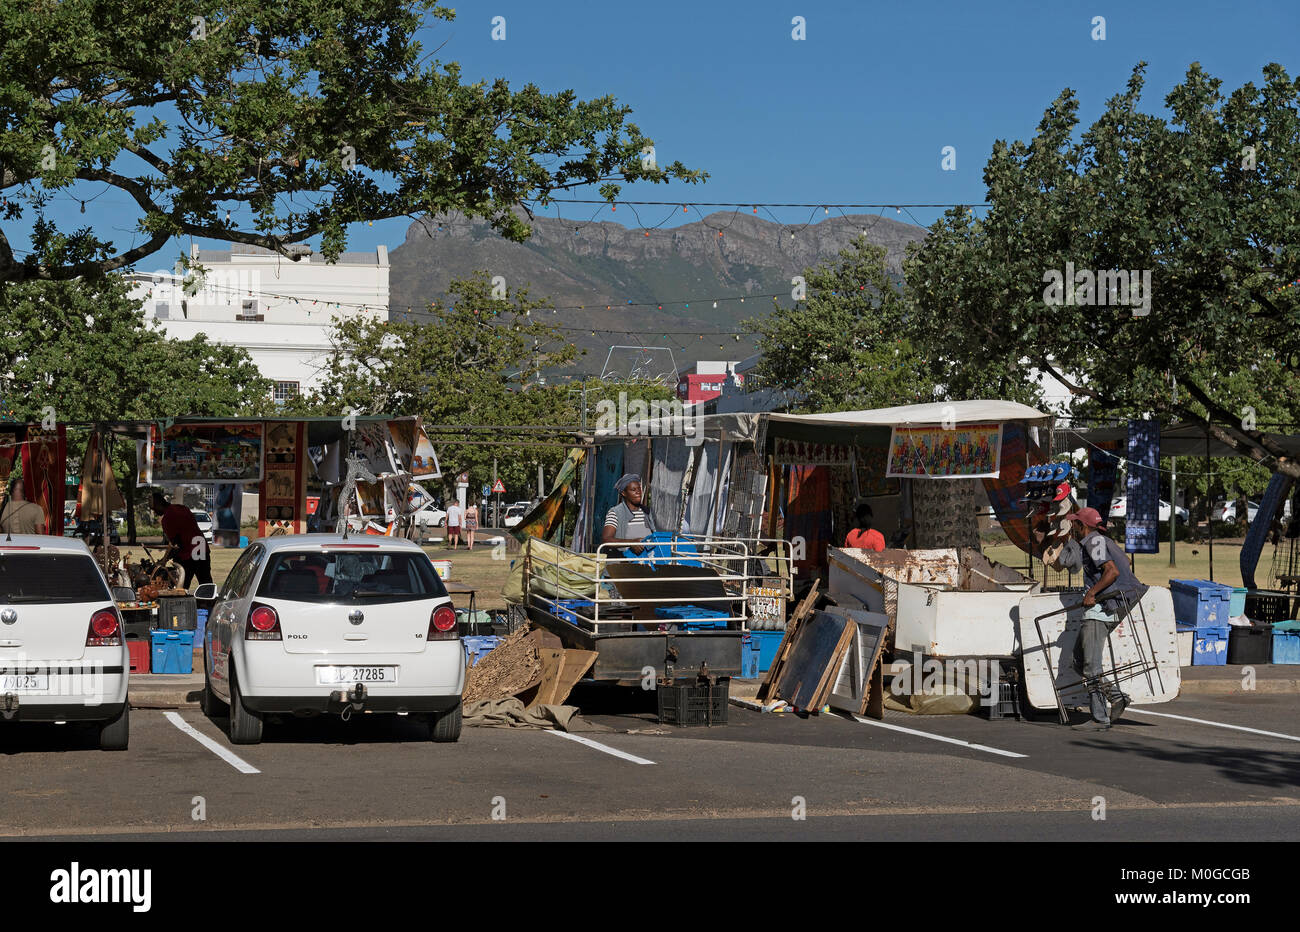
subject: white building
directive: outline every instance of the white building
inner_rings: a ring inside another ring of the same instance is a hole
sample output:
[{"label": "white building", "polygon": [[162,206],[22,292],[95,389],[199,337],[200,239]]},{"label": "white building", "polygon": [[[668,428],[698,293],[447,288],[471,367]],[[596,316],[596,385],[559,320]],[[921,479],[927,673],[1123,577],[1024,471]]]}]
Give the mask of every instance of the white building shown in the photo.
[{"label": "white building", "polygon": [[320,371],[331,352],[330,333],[333,319],[360,316],[389,320],[389,264],[386,246],[379,245],[373,253],[343,253],[335,263],[327,263],[320,255],[307,255],[296,261],[259,247],[236,245],[229,251],[193,249],[191,255],[207,272],[187,288],[177,270],[132,273],[133,296],[142,301],[144,317],[158,320],[170,338],[187,339],[203,333],[213,342],[244,347],[264,376],[274,381],[277,401],[310,389],[319,382]]}]

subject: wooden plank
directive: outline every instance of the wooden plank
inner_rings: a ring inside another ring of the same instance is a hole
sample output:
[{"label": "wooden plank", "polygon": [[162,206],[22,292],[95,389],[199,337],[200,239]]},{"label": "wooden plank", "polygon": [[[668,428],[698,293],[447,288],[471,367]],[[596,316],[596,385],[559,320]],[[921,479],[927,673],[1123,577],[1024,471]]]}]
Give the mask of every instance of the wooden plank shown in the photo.
[{"label": "wooden plank", "polygon": [[878,659],[869,678],[869,688],[867,692],[867,699],[860,714],[878,720],[883,720],[883,672],[882,665]]},{"label": "wooden plank", "polygon": [[542,704],[554,704],[556,689],[563,666],[564,652],[563,648],[543,647],[539,652],[542,662],[542,678],[535,695],[527,705]]},{"label": "wooden plank", "polygon": [[552,704],[564,704],[573,688],[592,666],[597,658],[598,652],[594,651],[567,649],[564,653],[561,673],[559,674]]},{"label": "wooden plank", "polygon": [[798,630],[801,624],[810,614],[818,596],[820,581],[815,579],[809,591],[796,607],[787,624],[786,633],[756,694],[759,700],[767,700],[772,694],[782,669],[798,635]]},{"label": "wooden plank", "polygon": [[814,711],[819,711],[827,705],[827,701],[834,686],[835,678],[844,659],[853,642],[855,625],[851,621],[847,621],[844,626],[842,635],[829,664],[825,666],[822,678],[814,695],[812,703],[808,708]]}]

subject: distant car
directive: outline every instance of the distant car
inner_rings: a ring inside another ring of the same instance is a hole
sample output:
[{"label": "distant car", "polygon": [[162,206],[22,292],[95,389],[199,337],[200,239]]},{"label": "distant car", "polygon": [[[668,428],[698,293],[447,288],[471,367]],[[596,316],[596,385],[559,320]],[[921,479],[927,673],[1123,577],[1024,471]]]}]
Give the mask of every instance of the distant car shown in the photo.
[{"label": "distant car", "polygon": [[[1217,520],[1232,523],[1237,520],[1237,503],[1235,500],[1230,502],[1225,503],[1219,518]],[[1259,507],[1258,503],[1247,500],[1247,518],[1248,522],[1254,522]]]},{"label": "distant car", "polygon": [[447,512],[429,502],[414,514],[413,518],[416,525],[421,528],[440,527],[445,527],[447,523]]},{"label": "distant car", "polygon": [[0,728],[27,722],[79,722],[96,726],[101,750],[127,750],[129,734],[128,675],[131,665],[121,620],[105,579],[84,542],[41,535],[16,535],[0,540],[0,677],[0,695],[5,709]]},{"label": "distant car", "polygon": [[507,528],[512,528],[519,525],[531,507],[531,503],[516,503],[511,505],[506,509],[502,524]]},{"label": "distant car", "polygon": [[[1110,519],[1124,519],[1126,514],[1127,495],[1122,495],[1112,502],[1109,512]],[[1158,519],[1162,524],[1169,521],[1172,505],[1164,500],[1159,500]],[[1189,513],[1187,509],[1180,506],[1175,509],[1176,519],[1180,524],[1186,524],[1189,519]]]},{"label": "distant car", "polygon": [[231,743],[252,744],[262,740],[264,716],[328,713],[349,717],[355,713],[409,713],[429,722],[431,741],[455,742],[461,733],[461,701],[465,676],[465,656],[452,603],[427,554],[416,543],[396,538],[345,538],[333,535],[287,535],[253,541],[234,565],[219,592],[212,583],[199,588],[200,597],[216,597],[204,636],[203,712],[214,717],[228,706]]},{"label": "distant car", "polygon": [[214,525],[210,514],[205,511],[194,509],[192,513],[201,532],[209,544],[213,544],[213,529]]},{"label": "distant car", "polygon": [[[80,538],[84,541],[94,541],[102,538],[103,535],[99,519],[93,520],[79,520],[71,527],[65,526],[63,533],[65,537]],[[122,543],[116,523],[110,525],[109,536],[109,545],[118,546]]]}]

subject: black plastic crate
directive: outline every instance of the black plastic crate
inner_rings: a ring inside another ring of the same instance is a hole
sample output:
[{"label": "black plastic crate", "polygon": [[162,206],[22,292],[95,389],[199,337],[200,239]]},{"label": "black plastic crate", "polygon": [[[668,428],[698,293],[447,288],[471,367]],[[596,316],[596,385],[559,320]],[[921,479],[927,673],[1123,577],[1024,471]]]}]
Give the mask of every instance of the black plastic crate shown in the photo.
[{"label": "black plastic crate", "polygon": [[123,624],[124,633],[128,637],[150,638],[149,632],[154,626],[152,609],[119,609]]},{"label": "black plastic crate", "polygon": [[1286,592],[1263,590],[1255,590],[1247,593],[1245,607],[1245,614],[1251,621],[1270,623],[1289,620],[1288,610],[1290,597]]},{"label": "black plastic crate", "polygon": [[981,696],[982,707],[990,721],[1010,719],[1020,720],[1021,716],[1019,704],[1019,691],[1017,682],[998,682],[997,687],[996,701],[986,704]]},{"label": "black plastic crate", "polygon": [[659,722],[663,724],[690,726],[726,724],[729,704],[729,678],[721,678],[711,686],[692,683],[685,685],[659,685],[657,689]]},{"label": "black plastic crate", "polygon": [[161,630],[197,630],[197,603],[193,596],[178,596],[176,597],[159,597],[155,628]]},{"label": "black plastic crate", "polygon": [[1255,664],[1267,664],[1271,662],[1272,640],[1272,625],[1253,625],[1251,626],[1230,626],[1226,663],[1230,665]]}]

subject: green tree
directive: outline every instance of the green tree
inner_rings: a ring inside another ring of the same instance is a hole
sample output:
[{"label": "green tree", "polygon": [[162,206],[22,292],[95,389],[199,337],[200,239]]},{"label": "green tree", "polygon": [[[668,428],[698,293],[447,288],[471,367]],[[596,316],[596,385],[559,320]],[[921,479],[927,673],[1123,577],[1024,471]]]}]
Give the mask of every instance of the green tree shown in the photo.
[{"label": "green tree", "polygon": [[[1285,288],[1300,276],[1300,86],[1277,64],[1266,66],[1262,85],[1248,83],[1225,97],[1218,82],[1194,64],[1167,97],[1168,119],[1140,111],[1144,65],[1138,64],[1123,91],[1091,126],[1078,134],[1077,101],[1068,89],[1048,108],[1031,143],[997,141],[984,173],[990,208],[983,220],[962,209],[948,211],[905,263],[910,335],[951,397],[991,394],[1033,402],[1039,391],[1026,377],[1030,369],[1051,374],[1073,391],[1075,415],[1141,416],[1208,421],[1213,436],[1272,471],[1300,477],[1300,465],[1264,435],[1265,412],[1294,424],[1300,403],[1300,288]],[[1089,278],[1080,271],[1074,303],[1058,303],[1052,289],[1068,265],[1099,277],[1093,303],[1079,302]],[[1123,304],[1116,270],[1135,272],[1138,287],[1149,272],[1149,309]]]},{"label": "green tree", "polygon": [[[167,338],[156,322],[146,322],[129,294],[129,283],[117,275],[86,281],[31,282],[0,285],[0,387],[19,419],[39,423],[50,408],[58,421],[67,423],[142,420],[182,415],[229,416],[265,413],[270,410],[270,382],[262,377],[244,349],[211,343],[201,336],[184,341]],[[127,502],[130,540],[135,541],[134,507],[135,445],[118,442],[111,452],[114,471]],[[80,457],[81,450],[70,442],[69,457]]]},{"label": "green tree", "polygon": [[[327,259],[344,250],[348,223],[453,211],[485,218],[505,236],[522,241],[529,229],[513,208],[577,186],[595,184],[612,200],[622,181],[699,181],[705,176],[676,162],[658,168],[650,142],[611,96],[582,102],[571,90],[547,95],[531,84],[513,91],[503,80],[464,84],[457,63],[439,63],[416,39],[417,29],[455,14],[431,0],[297,0],[270,4],[253,0],[123,0],[108,7],[98,0],[0,0],[0,191],[2,220],[31,233],[32,253],[16,257],[8,233],[0,229],[0,280],[73,279],[129,267],[181,235],[260,245],[295,259],[290,246],[319,236]],[[90,229],[60,230],[45,218],[50,197],[80,182],[119,189],[136,202],[141,243],[123,250]]]},{"label": "green tree", "polygon": [[805,271],[806,296],[787,309],[775,302],[771,315],[746,321],[747,330],[759,334],[758,348],[762,355],[750,386],[788,389],[798,411],[835,411],[886,406],[931,400],[934,385],[911,344],[903,334],[904,309],[899,290],[886,271],[885,250],[860,236],[835,258]]}]

